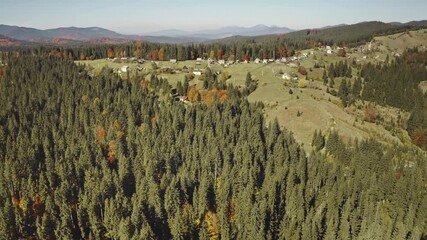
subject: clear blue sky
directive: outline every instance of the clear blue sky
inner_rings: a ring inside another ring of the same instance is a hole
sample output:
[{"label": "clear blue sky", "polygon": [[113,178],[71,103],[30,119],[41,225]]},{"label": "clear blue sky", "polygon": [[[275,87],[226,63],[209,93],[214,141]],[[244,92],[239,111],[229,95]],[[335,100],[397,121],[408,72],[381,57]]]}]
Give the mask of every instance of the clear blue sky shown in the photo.
[{"label": "clear blue sky", "polygon": [[97,26],[107,28],[122,33],[133,33],[137,34],[167,29],[200,30],[234,25],[239,26],[251,26],[259,24],[274,25],[296,29],[313,28],[344,23],[349,24],[365,21],[377,20],[385,22],[398,21],[403,22],[427,19],[427,0],[244,0],[143,0],[137,1],[131,0],[5,0],[0,0],[0,24],[4,24],[31,27],[43,29],[74,26],[81,27]]}]

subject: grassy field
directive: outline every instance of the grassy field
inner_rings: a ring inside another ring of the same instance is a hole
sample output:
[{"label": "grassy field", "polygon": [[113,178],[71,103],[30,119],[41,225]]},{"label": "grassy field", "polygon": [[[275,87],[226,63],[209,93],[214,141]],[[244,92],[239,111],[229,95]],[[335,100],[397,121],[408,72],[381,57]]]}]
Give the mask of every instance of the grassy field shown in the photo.
[{"label": "grassy field", "polygon": [[[370,44],[360,47],[358,51],[349,51],[347,58],[338,57],[334,54],[326,54],[324,50],[310,49],[301,51],[309,56],[296,63],[292,64],[271,63],[267,64],[243,63],[232,65],[226,67],[216,64],[210,65],[211,69],[225,71],[231,76],[227,82],[237,86],[244,86],[247,73],[251,73],[253,79],[258,80],[258,88],[247,99],[252,102],[262,102],[266,105],[265,112],[267,122],[277,118],[281,125],[291,131],[299,142],[303,143],[306,150],[310,151],[313,132],[318,129],[327,134],[332,130],[338,130],[345,141],[368,138],[372,137],[392,145],[404,143],[410,141],[406,132],[394,129],[393,132],[386,130],[387,124],[397,121],[398,114],[407,119],[408,114],[395,109],[376,106],[377,110],[385,120],[384,124],[367,123],[362,120],[364,116],[364,110],[369,103],[358,103],[359,107],[343,108],[339,99],[327,93],[322,80],[323,68],[314,68],[315,63],[323,65],[327,68],[332,63],[344,60],[350,62],[365,63],[369,62],[380,63],[384,61],[388,55],[393,59],[393,53],[402,53],[406,47],[415,47],[424,48],[427,44],[427,29],[412,32],[382,37],[378,37]],[[148,61],[140,65],[136,63],[114,63],[108,59],[89,61],[78,61],[77,64],[85,64],[93,74],[98,74],[104,66],[118,71],[124,64],[131,68],[129,75],[138,79],[149,79],[152,72],[152,63]],[[209,64],[204,60],[201,65],[196,66],[194,61],[183,61],[176,64],[164,61],[157,64],[160,69],[166,67],[174,69],[177,73],[171,74],[159,74],[167,79],[172,86],[176,86],[177,82],[185,79],[185,73],[180,71],[184,66],[192,68],[205,69]],[[298,73],[298,65],[304,66],[308,73],[308,78]],[[299,80],[285,80],[281,78],[281,73],[287,73]],[[202,83],[196,75],[189,85],[197,84],[201,89]],[[341,79],[337,77],[334,88],[338,89]],[[145,69],[139,72],[135,70],[137,66],[141,66]],[[425,90],[427,83],[423,82],[420,86]],[[122,78],[126,80],[127,74],[122,73]],[[357,69],[353,69],[353,74],[357,73]]]}]

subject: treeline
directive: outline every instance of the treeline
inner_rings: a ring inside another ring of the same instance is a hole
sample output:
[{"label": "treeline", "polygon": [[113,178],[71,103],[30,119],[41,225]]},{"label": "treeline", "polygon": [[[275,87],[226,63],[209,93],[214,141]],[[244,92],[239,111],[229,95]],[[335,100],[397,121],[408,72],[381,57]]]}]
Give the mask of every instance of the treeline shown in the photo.
[{"label": "treeline", "polygon": [[30,54],[47,56],[51,55],[59,57],[63,59],[80,60],[90,60],[108,58],[115,58],[130,57],[143,58],[147,60],[163,61],[167,61],[171,59],[177,59],[178,61],[193,60],[200,58],[208,59],[209,58],[217,60],[221,59],[234,61],[238,60],[242,61],[246,60],[251,61],[257,58],[274,58],[289,57],[294,55],[297,49],[301,49],[306,46],[301,46],[289,43],[286,40],[279,42],[270,43],[242,42],[236,43],[212,43],[183,45],[171,44],[164,44],[145,42],[136,42],[124,44],[112,45],[98,45],[88,44],[83,46],[73,47],[62,46],[56,47],[43,46],[36,48],[16,47],[2,49],[7,52],[17,52],[26,55]]},{"label": "treeline", "polygon": [[122,80],[110,70],[106,69],[98,76],[91,78],[84,69],[67,60],[30,56],[9,59],[0,86],[0,239],[246,239],[419,239],[427,237],[427,204],[426,191],[427,169],[425,157],[402,147],[388,148],[371,139],[346,146],[335,131],[326,135],[318,132],[313,141],[316,149],[308,157],[289,132],[281,129],[275,120],[266,127],[261,104],[250,104],[235,87],[225,86],[229,96],[221,101],[216,96],[211,105],[200,103],[186,104],[174,101],[169,97],[158,98],[159,92],[167,92],[170,88],[164,80],[155,78],[141,81]]}]

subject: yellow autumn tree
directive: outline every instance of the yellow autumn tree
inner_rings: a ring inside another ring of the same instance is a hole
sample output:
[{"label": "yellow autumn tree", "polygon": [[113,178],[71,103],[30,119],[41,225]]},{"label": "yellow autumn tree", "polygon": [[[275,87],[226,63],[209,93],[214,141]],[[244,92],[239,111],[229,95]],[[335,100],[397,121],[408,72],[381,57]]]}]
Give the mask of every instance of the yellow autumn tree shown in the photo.
[{"label": "yellow autumn tree", "polygon": [[212,240],[220,239],[220,224],[219,219],[216,213],[212,211],[208,211],[205,215],[205,217],[204,219],[209,237]]},{"label": "yellow autumn tree", "polygon": [[190,87],[187,94],[189,101],[194,102],[198,101],[197,100],[198,92],[195,86],[191,86],[193,87]]},{"label": "yellow autumn tree", "polygon": [[215,54],[213,50],[211,50],[210,53],[210,58],[213,59],[215,58]]}]

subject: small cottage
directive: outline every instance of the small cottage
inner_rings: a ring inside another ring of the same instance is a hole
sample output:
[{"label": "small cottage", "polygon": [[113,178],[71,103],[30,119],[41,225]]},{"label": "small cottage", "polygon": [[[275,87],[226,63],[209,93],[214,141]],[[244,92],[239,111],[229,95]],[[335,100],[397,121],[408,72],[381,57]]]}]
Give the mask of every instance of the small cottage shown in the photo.
[{"label": "small cottage", "polygon": [[129,66],[122,66],[120,69],[121,72],[125,73],[129,71],[130,70]]}]

